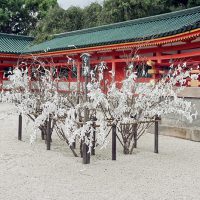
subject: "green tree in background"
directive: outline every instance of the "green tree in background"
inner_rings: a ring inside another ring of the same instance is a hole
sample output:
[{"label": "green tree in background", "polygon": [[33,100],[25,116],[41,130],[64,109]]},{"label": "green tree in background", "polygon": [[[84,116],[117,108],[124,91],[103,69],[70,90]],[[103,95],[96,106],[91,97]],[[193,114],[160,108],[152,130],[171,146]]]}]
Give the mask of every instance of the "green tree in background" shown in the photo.
[{"label": "green tree in background", "polygon": [[83,28],[83,10],[79,7],[71,6],[73,7],[68,8],[66,12],[67,15],[69,19],[69,22],[68,27],[69,27],[67,31],[69,31],[78,30]]},{"label": "green tree in background", "polygon": [[102,14],[103,18],[102,24],[106,24],[118,22],[135,19],[143,17],[147,17],[153,15],[169,12],[173,10],[172,7],[174,8],[174,6],[165,0],[142,0],[144,1],[138,0],[106,0],[103,5]]},{"label": "green tree in background", "polygon": [[200,5],[200,0],[188,0],[188,2],[187,7],[191,7],[198,6]]},{"label": "green tree in background", "polygon": [[57,0],[0,0],[0,32],[8,33],[21,34],[28,34],[31,30],[35,28],[39,20],[40,20],[45,16],[49,9],[57,4]]},{"label": "green tree in background", "polygon": [[83,9],[78,7],[71,7],[66,10],[59,7],[56,0],[0,0],[0,32],[9,33],[31,35],[36,36],[38,42],[40,42],[52,35],[58,33],[71,31],[98,26],[102,25],[130,20],[142,17],[145,17],[159,14],[192,7],[200,5],[200,0],[104,0],[102,5],[96,2],[91,4]]},{"label": "green tree in background", "polygon": [[41,42],[45,40],[50,39],[52,34],[57,34],[62,32],[65,30],[69,30],[69,26],[70,20],[67,15],[67,14],[64,9],[60,8],[57,4],[55,7],[49,9],[49,10],[45,17],[41,20],[36,29],[31,32],[31,35],[34,35],[36,38],[36,43]]},{"label": "green tree in background", "polygon": [[40,22],[35,30],[31,32],[31,35],[33,35],[36,37],[36,41],[37,43],[47,39],[51,38],[50,34],[51,35],[69,31],[78,30],[83,28],[83,11],[81,8],[77,7],[71,7],[66,11],[58,6],[57,4],[56,6],[50,9],[49,10],[45,17]]},{"label": "green tree in background", "polygon": [[83,9],[83,27],[86,28],[94,27],[95,26],[102,25],[102,14],[101,16],[102,12],[102,6],[96,2],[94,3],[92,3],[88,6]]}]

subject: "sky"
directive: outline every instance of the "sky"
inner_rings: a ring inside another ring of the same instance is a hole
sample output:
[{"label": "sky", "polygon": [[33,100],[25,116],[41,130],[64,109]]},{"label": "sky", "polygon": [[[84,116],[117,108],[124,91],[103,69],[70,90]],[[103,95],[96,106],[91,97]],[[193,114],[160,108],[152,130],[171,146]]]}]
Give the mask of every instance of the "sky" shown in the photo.
[{"label": "sky", "polygon": [[100,2],[101,2],[104,0],[57,0],[59,5],[63,8],[66,9],[71,6],[78,6],[83,8],[83,7],[87,6],[92,2],[97,2],[95,1]]}]

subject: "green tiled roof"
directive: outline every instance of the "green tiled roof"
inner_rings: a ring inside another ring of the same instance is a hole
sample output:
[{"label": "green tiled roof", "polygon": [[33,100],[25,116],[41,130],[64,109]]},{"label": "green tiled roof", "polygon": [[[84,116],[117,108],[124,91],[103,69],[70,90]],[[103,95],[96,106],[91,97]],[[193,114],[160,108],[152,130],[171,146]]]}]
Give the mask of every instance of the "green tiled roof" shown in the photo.
[{"label": "green tiled roof", "polygon": [[33,37],[23,36],[8,34],[0,33],[0,53],[4,53],[19,54],[26,48],[31,44],[34,38]]},{"label": "green tiled roof", "polygon": [[195,29],[200,27],[200,6],[192,8],[160,15],[132,20],[124,22],[92,28],[81,30],[55,35],[55,38],[49,41],[44,42],[40,44],[31,47],[25,52],[40,52],[64,50],[68,49],[88,47],[121,43],[145,40],[153,38],[158,38],[173,35]]},{"label": "green tiled roof", "polygon": [[150,17],[142,18],[134,20],[97,27],[70,32],[54,35],[54,38],[48,41],[32,46],[31,45],[34,38],[30,37],[13,35],[4,34],[0,33],[0,52],[7,53],[30,53],[49,52],[63,50],[96,46],[114,44],[146,40],[154,38],[159,38],[173,35],[200,28],[200,6],[193,8]]}]

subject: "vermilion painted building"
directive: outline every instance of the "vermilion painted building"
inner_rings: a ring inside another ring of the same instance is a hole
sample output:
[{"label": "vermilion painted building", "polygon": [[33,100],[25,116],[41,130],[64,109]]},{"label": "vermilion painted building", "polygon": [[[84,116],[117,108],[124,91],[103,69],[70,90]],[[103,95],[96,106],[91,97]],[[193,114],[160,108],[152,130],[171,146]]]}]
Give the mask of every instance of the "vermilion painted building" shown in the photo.
[{"label": "vermilion painted building", "polygon": [[[109,71],[112,70],[115,72],[115,80],[120,81],[124,79],[127,67],[132,64],[137,68],[139,77],[137,81],[145,82],[159,78],[167,72],[171,63],[182,63],[186,61],[188,66],[193,68],[192,73],[199,73],[198,65],[200,64],[200,7],[195,7],[190,9],[149,17],[113,24],[92,28],[54,35],[54,38],[43,43],[31,46],[31,44],[34,38],[30,37],[3,34],[0,34],[0,76],[1,86],[6,80],[6,74],[8,74],[9,68],[25,59],[32,59],[33,56],[46,61],[46,66],[49,67],[49,62],[54,63],[53,67],[57,68],[57,72],[55,76],[60,76],[60,82],[58,86],[60,90],[66,90],[75,89],[77,86],[76,82],[80,83],[82,79],[81,76],[81,54],[86,53],[90,54],[92,68],[101,61],[106,61],[108,68],[104,75],[106,80],[109,76]],[[199,80],[187,82],[189,87],[192,88],[200,86]],[[67,57],[74,59],[76,68],[69,62]],[[34,67],[32,64],[29,69],[31,74]],[[195,93],[194,91],[190,89],[190,93]]]}]

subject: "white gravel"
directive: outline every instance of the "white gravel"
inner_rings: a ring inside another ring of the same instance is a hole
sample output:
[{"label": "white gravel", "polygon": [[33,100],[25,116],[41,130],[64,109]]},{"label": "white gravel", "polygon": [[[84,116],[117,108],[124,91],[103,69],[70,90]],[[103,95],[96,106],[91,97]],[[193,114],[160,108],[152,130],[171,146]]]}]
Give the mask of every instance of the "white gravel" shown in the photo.
[{"label": "white gravel", "polygon": [[[104,150],[98,150],[96,156],[92,158],[90,165],[83,165],[80,158],[74,158],[65,144],[56,137],[53,137],[52,151],[46,151],[44,143],[39,137],[37,141],[32,147],[29,143],[29,135],[30,129],[23,131],[23,142],[17,141],[17,126],[18,120],[17,116],[8,116],[4,119],[0,118],[0,200],[84,200],[200,200],[200,143],[164,136],[160,136],[159,148],[160,152],[158,155],[153,153],[153,135],[147,134],[140,139],[138,148],[133,155],[123,155],[122,149],[118,144],[117,157],[117,161],[111,161],[111,155],[110,146]],[[1,103],[0,108],[0,113],[12,107]]]}]

